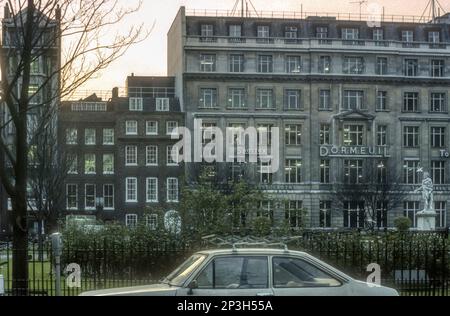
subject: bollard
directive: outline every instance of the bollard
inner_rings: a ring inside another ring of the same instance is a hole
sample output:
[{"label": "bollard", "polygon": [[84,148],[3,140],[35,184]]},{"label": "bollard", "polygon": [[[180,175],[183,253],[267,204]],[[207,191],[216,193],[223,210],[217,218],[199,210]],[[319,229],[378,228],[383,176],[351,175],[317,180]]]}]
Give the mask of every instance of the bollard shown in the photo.
[{"label": "bollard", "polygon": [[62,245],[61,233],[56,233],[51,235],[52,247],[52,249],[54,257],[55,271],[55,286],[56,296],[61,296],[61,265]]},{"label": "bollard", "polygon": [[4,296],[5,294],[4,278],[3,275],[0,275],[0,296]]}]

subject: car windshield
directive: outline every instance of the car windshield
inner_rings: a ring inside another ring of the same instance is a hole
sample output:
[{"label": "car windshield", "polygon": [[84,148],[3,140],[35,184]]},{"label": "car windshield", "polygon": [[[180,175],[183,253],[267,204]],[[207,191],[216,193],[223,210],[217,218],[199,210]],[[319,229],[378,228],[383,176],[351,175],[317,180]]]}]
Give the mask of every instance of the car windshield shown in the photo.
[{"label": "car windshield", "polygon": [[203,263],[206,258],[206,255],[196,254],[191,257],[187,260],[173,272],[166,278],[163,282],[167,283],[173,286],[182,286],[193,271],[197,268]]}]

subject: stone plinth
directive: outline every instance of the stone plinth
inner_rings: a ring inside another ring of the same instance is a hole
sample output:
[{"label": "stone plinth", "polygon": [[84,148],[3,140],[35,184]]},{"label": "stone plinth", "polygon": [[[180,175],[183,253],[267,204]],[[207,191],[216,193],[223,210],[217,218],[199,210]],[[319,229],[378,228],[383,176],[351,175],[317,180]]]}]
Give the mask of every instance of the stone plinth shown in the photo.
[{"label": "stone plinth", "polygon": [[434,211],[423,211],[416,214],[417,221],[417,227],[419,231],[435,231],[436,227],[436,221],[437,213]]}]

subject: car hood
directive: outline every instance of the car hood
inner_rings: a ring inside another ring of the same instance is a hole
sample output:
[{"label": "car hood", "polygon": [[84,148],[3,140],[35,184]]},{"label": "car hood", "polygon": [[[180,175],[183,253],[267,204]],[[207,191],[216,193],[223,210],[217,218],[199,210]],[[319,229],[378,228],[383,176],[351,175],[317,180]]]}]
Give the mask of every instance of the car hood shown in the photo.
[{"label": "car hood", "polygon": [[354,296],[399,296],[399,293],[394,289],[382,286],[379,286],[360,281],[353,280],[352,283],[353,283],[352,292],[351,294]]},{"label": "car hood", "polygon": [[153,285],[135,287],[132,287],[113,289],[94,291],[82,293],[80,296],[176,296],[176,291],[180,288],[176,287],[170,286],[166,284],[157,284]]}]

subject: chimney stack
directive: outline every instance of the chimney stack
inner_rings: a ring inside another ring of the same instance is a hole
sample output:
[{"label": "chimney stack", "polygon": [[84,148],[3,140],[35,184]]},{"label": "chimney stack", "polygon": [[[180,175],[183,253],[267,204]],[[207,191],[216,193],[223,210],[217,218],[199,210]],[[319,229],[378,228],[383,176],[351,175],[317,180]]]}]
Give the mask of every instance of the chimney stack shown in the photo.
[{"label": "chimney stack", "polygon": [[11,16],[9,5],[7,2],[4,8],[4,19],[8,19],[12,17]]},{"label": "chimney stack", "polygon": [[112,91],[112,99],[115,99],[119,97],[119,89],[118,87],[114,87]]}]

